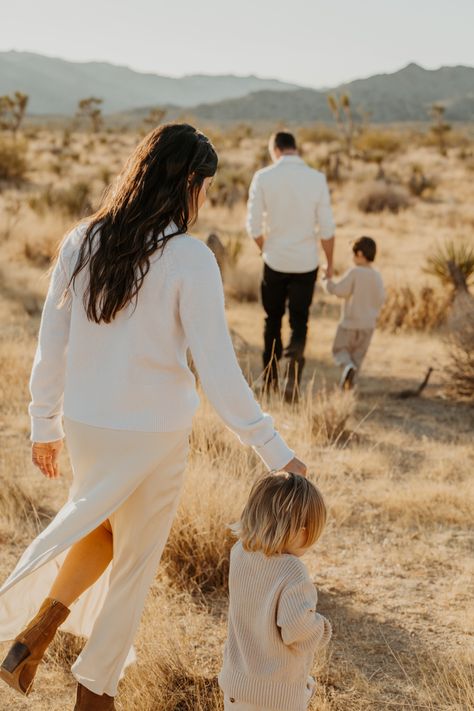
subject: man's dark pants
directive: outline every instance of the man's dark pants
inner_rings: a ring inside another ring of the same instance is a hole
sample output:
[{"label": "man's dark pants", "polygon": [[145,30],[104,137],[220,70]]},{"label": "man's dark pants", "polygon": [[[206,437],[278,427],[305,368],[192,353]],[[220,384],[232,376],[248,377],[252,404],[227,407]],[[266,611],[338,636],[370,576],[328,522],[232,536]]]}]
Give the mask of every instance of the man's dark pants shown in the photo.
[{"label": "man's dark pants", "polygon": [[[289,358],[291,362],[299,364],[299,378],[304,363],[303,356],[306,340],[309,311],[312,302],[318,269],[302,273],[291,273],[276,271],[264,263],[264,268],[261,289],[262,304],[266,314],[264,333],[264,343],[263,364],[266,371],[266,378],[269,382],[277,380],[277,361],[284,355]],[[281,337],[281,325],[285,310],[288,301],[291,336],[289,344],[284,350]]]}]

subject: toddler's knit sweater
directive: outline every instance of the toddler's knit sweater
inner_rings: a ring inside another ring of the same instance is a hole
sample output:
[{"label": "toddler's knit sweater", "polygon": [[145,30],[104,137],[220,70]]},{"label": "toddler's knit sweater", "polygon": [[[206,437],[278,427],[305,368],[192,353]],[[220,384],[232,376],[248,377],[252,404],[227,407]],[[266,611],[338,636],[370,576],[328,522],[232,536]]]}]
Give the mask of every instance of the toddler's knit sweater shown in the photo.
[{"label": "toddler's knit sweater", "polygon": [[239,701],[278,711],[305,711],[307,703],[307,680],[313,661],[314,652],[328,643],[331,636],[331,626],[327,619],[316,612],[317,592],[305,566],[298,557],[288,554],[268,556],[261,552],[247,552],[239,541],[232,547],[229,583],[228,637],[225,644],[223,665],[218,677],[220,686],[226,695]]}]

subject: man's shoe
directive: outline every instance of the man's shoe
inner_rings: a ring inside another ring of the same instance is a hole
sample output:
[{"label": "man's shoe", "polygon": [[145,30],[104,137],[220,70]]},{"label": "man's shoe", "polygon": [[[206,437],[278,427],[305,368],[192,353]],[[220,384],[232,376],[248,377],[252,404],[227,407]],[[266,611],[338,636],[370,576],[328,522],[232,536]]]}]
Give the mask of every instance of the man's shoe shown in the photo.
[{"label": "man's shoe", "polygon": [[52,641],[58,628],[62,624],[71,611],[59,601],[48,597],[43,602],[38,612],[23,631],[17,636],[6,657],[3,661],[0,668],[0,677],[14,689],[25,695],[30,693],[37,668],[42,660],[47,648]]},{"label": "man's shoe", "polygon": [[356,366],[352,362],[351,364],[346,365],[342,373],[340,382],[340,386],[342,390],[348,390],[352,389],[354,384],[354,380],[357,370]]}]

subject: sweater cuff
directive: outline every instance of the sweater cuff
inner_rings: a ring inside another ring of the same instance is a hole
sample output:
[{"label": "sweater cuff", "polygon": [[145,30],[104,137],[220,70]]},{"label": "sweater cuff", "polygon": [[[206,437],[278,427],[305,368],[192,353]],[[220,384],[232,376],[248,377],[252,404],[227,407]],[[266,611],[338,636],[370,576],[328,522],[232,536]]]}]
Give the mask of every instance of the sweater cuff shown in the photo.
[{"label": "sweater cuff", "polygon": [[65,437],[65,435],[62,424],[62,418],[61,414],[56,416],[47,418],[45,417],[31,417],[31,431],[30,440],[33,442],[51,442],[56,441]]},{"label": "sweater cuff", "polygon": [[294,458],[295,454],[286,444],[278,432],[275,432],[272,438],[262,445],[254,445],[253,448],[263,461],[269,470],[277,470],[281,469],[289,463]]}]

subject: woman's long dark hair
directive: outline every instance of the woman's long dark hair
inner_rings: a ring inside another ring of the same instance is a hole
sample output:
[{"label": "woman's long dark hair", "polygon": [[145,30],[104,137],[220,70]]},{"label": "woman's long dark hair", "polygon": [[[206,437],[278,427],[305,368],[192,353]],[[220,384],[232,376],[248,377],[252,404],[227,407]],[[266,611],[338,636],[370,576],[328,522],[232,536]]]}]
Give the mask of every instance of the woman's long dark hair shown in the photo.
[{"label": "woman's long dark hair", "polygon": [[[116,189],[106,195],[100,208],[89,220],[70,282],[70,287],[82,270],[88,266],[88,284],[84,294],[84,307],[90,321],[110,323],[119,311],[136,298],[150,267],[150,258],[158,248],[164,248],[168,240],[178,234],[185,233],[197,217],[197,198],[205,178],[215,175],[218,161],[216,151],[206,136],[188,124],[167,124],[157,128],[146,136],[131,156],[120,177]],[[177,229],[164,237],[163,232],[173,221]]]}]

